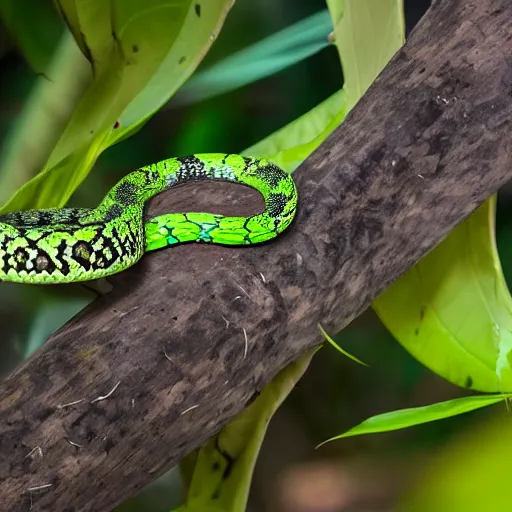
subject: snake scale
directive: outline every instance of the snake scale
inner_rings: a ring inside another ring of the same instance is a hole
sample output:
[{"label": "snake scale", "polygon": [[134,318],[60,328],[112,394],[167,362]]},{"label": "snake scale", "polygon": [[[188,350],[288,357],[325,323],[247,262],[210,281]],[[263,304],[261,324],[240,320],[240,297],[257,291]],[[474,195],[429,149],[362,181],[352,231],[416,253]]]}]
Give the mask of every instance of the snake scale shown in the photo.
[{"label": "snake scale", "polygon": [[[260,243],[272,239],[287,228],[295,216],[297,205],[297,191],[291,176],[275,165],[264,159],[231,154],[198,154],[189,156],[168,159],[133,171],[120,180],[109,192],[97,208],[66,208],[17,211],[0,215],[0,280],[32,284],[54,284],[93,280],[120,272],[135,264],[146,252],[185,242],[206,242],[227,245],[244,245]],[[144,221],[146,201],[173,186],[197,180],[217,180],[234,182],[252,187],[262,194],[266,206],[264,212],[248,217],[229,217],[208,213],[170,213]]]}]

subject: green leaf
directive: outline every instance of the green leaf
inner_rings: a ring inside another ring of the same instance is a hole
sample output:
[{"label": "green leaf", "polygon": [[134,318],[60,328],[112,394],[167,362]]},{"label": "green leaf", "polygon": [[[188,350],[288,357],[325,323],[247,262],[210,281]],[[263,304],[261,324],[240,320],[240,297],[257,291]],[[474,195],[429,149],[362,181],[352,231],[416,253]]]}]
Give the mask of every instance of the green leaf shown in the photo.
[{"label": "green leaf", "polygon": [[272,381],[264,387],[255,400],[216,435],[207,441],[201,448],[190,454],[179,464],[187,489],[185,503],[174,512],[236,512],[246,510],[252,475],[261,446],[271,418],[309,366],[310,361],[320,347],[314,347],[306,352],[276,375]]},{"label": "green leaf", "polygon": [[118,45],[115,35],[112,18],[114,2],[110,0],[103,1],[93,0],[86,2],[82,0],[57,0],[61,13],[83,54],[90,62],[97,74],[106,70],[110,64],[108,56],[114,47]]},{"label": "green leaf", "polygon": [[345,0],[330,0],[327,2],[335,30],[335,42],[339,51],[343,68],[344,84],[342,89],[304,115],[244,151],[246,155],[264,156],[290,173],[321,144],[327,137],[343,120],[402,44],[405,36],[405,29],[402,0],[360,0],[345,4]]},{"label": "green leaf", "polygon": [[[176,16],[172,18],[172,23],[168,23],[163,27],[164,31],[172,32],[175,36],[173,43],[162,60],[157,70],[152,75],[143,89],[129,103],[119,117],[120,128],[111,132],[106,142],[107,147],[137,131],[149,118],[153,114],[165,104],[186,81],[193,73],[219,34],[225,19],[230,9],[234,5],[234,0],[212,0],[200,3],[195,0],[174,0],[173,4],[175,9],[184,10],[181,20],[176,11]],[[146,39],[144,32],[139,31],[138,38]]]},{"label": "green leaf", "polygon": [[455,228],[443,242],[391,286],[373,302],[373,307],[383,323],[398,341],[417,359],[426,366],[448,380],[460,386],[486,392],[512,391],[512,300],[502,272],[494,237],[495,197],[476,211],[472,216]]},{"label": "green leaf", "polygon": [[[51,64],[46,72],[46,76],[38,78],[31,94],[16,122],[8,135],[0,156],[0,204],[4,202],[25,183],[29,181],[45,164],[68,122],[79,98],[90,83],[90,70],[87,62],[77,47],[71,35],[65,34],[58,46]],[[30,206],[29,200],[23,204]]]},{"label": "green leaf", "polygon": [[394,506],[394,510],[404,512],[461,511],[468,512],[505,511],[510,501],[510,462],[512,458],[512,432],[510,426],[510,412],[503,411],[492,415],[491,421],[481,422],[464,429],[454,440],[437,444],[422,465],[420,475],[407,485],[405,496]]},{"label": "green leaf", "polygon": [[[78,25],[73,32],[79,31],[86,47],[84,52],[94,64],[95,82],[86,94],[77,109],[76,115],[50,158],[49,166],[55,165],[87,140],[88,145],[98,140],[100,151],[126,135],[126,131],[132,129],[131,124],[139,122],[153,113],[161,105],[155,102],[154,77],[158,75],[165,85],[165,101],[178,88],[193,70],[212,41],[210,32],[224,17],[231,2],[227,0],[215,0],[207,9],[203,7],[198,17],[195,0],[151,0],[143,2],[139,0],[119,1],[92,0],[88,2],[66,0],[66,4],[74,3],[78,17]],[[187,60],[196,62],[193,69]],[[147,100],[141,102],[139,94]],[[134,113],[134,103],[139,106]],[[160,76],[164,67],[165,77]],[[116,120],[120,126],[114,128]],[[102,104],[97,106],[99,100]]]},{"label": "green leaf", "polygon": [[327,10],[323,10],[284,29],[226,58],[192,77],[177,94],[173,100],[173,105],[186,105],[222,94],[274,74],[315,54],[329,45],[327,34],[332,28],[331,20]]},{"label": "green leaf", "polygon": [[344,92],[340,90],[305,114],[295,120],[244,151],[243,154],[265,157],[288,172],[291,172],[306,159],[345,118],[347,111]]},{"label": "green leaf", "polygon": [[405,38],[405,26],[403,0],[360,0],[356,2],[341,0],[326,0],[332,18],[334,29],[334,42],[339,52],[343,70],[346,101],[348,110],[352,109],[401,46]]},{"label": "green leaf", "polygon": [[195,0],[89,0],[61,0],[60,5],[84,53],[93,63],[93,81],[82,97],[41,173],[22,187],[3,208],[7,211],[30,208],[62,207],[87,175],[99,155],[106,148],[135,130],[188,78],[215,39],[214,30],[220,28],[233,0],[213,0],[199,9]]},{"label": "green leaf", "polygon": [[384,324],[396,338],[415,358],[446,379],[460,386],[486,392],[512,391],[512,373],[510,365],[512,345],[512,301],[503,276],[494,238],[495,197],[484,204],[470,217],[457,226],[444,241],[375,300],[373,307]]},{"label": "green leaf", "polygon": [[386,413],[374,416],[366,420],[342,434],[334,437],[323,442],[319,446],[337,439],[359,435],[385,432],[402,429],[458,415],[491,405],[508,399],[510,395],[500,395],[473,396],[460,398],[421,407],[404,409]]}]

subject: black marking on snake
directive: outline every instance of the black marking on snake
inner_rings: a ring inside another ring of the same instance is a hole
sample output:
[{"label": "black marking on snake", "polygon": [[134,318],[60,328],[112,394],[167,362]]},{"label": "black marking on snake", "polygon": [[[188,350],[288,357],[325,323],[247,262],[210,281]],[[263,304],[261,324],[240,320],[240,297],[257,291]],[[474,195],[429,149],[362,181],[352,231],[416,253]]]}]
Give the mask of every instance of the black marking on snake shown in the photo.
[{"label": "black marking on snake", "polygon": [[[206,176],[205,168],[203,163],[200,159],[193,155],[188,156],[183,156],[176,159],[183,164],[180,168],[180,170],[178,173],[178,182],[184,178],[185,180],[196,179],[200,179]],[[187,173],[185,176],[182,169],[186,169]]]},{"label": "black marking on snake", "polygon": [[[103,241],[102,255],[105,260],[107,269],[119,259],[120,255],[119,251],[114,245],[112,239],[106,236]],[[109,249],[110,255],[107,253],[106,249]]]},{"label": "black marking on snake", "polygon": [[279,168],[272,164],[268,164],[259,170],[259,175],[269,184],[273,187],[277,187],[280,181],[285,177],[283,172]]},{"label": "black marking on snake", "polygon": [[20,212],[7,212],[5,213],[0,215],[0,222],[10,224],[16,226],[17,224],[17,219],[19,218],[18,216]]},{"label": "black marking on snake", "polygon": [[10,265],[8,260],[10,259],[11,255],[8,251],[4,249],[14,240],[12,237],[6,236],[3,241],[4,253],[2,256],[2,264],[0,268],[4,269],[8,269]]},{"label": "black marking on snake", "polygon": [[29,259],[29,255],[25,248],[23,247],[18,247],[14,253],[14,257],[17,263],[19,263],[24,264]]},{"label": "black marking on snake", "polygon": [[56,224],[69,225],[78,225],[80,217],[88,209],[72,208],[65,208],[57,212],[46,210],[32,210],[8,213],[0,217],[0,222],[5,222],[19,228],[34,227],[45,227]]},{"label": "black marking on snake", "polygon": [[[33,250],[37,255],[36,257],[26,261],[23,266],[20,270],[25,270],[23,271],[30,272],[34,271],[40,274],[44,272],[51,274],[57,269],[56,265],[52,257],[45,251],[38,246],[38,243],[29,239],[26,239],[27,243],[27,247]],[[30,260],[33,264],[33,269],[27,269],[27,264]]]},{"label": "black marking on snake", "polygon": [[65,212],[63,212],[59,215],[56,218],[47,212],[46,211],[42,211],[39,217],[39,222],[38,224],[45,227],[53,223],[57,220],[57,222],[61,223],[65,223],[67,219],[67,216]]},{"label": "black marking on snake", "polygon": [[[282,215],[278,220],[279,224],[286,221],[291,217],[293,217],[294,213],[295,212],[291,209],[289,209],[289,211]],[[286,200],[287,202],[291,200],[292,199],[292,195],[285,195]]]},{"label": "black marking on snake", "polygon": [[247,217],[244,222],[243,228],[249,233],[243,237],[249,236],[248,235],[251,231],[248,227],[248,223],[251,219],[252,221],[252,217]]},{"label": "black marking on snake", "polygon": [[[26,270],[26,264],[28,260],[29,262],[30,257],[27,250],[21,246],[20,248],[16,249],[15,253],[13,254],[14,262],[13,268],[17,271]],[[4,267],[8,265],[8,261],[10,257],[10,255],[6,253],[3,258],[3,263]]]},{"label": "black marking on snake", "polygon": [[17,228],[21,227],[22,224],[21,219],[21,212],[8,212],[0,216],[0,222],[10,224]]},{"label": "black marking on snake", "polygon": [[25,227],[35,227],[48,225],[48,221],[46,220],[47,216],[47,212],[43,210],[42,211],[26,210],[28,211],[13,212],[9,212],[0,216],[0,222],[4,222],[12,225],[17,228],[21,229]]},{"label": "black marking on snake", "polygon": [[142,241],[133,230],[131,224],[128,224],[127,227],[123,246],[125,251],[129,252],[131,254],[135,253],[139,249],[143,250],[143,238]]},{"label": "black marking on snake", "polygon": [[142,236],[139,236],[138,232],[134,230],[132,231],[130,226],[130,231],[132,235],[133,241],[135,246],[140,248],[140,250],[144,252],[145,250],[146,240],[144,228]]},{"label": "black marking on snake", "polygon": [[70,271],[70,267],[65,255],[66,250],[68,247],[67,243],[63,240],[62,239],[60,243],[57,247],[57,257],[61,265],[60,270],[60,272],[64,275],[68,275]]},{"label": "black marking on snake", "polygon": [[[124,247],[116,227],[112,227],[112,240],[114,240],[117,242],[120,249],[115,251],[117,255],[116,259],[120,257],[119,256],[123,254],[123,251]],[[113,244],[113,246],[115,250],[115,246]]]},{"label": "black marking on snake", "polygon": [[[103,230],[98,231],[95,236],[91,241],[91,245],[93,246],[97,243],[101,243],[101,248],[95,252],[97,256],[97,261],[104,259],[106,265],[99,266],[95,261],[92,267],[107,268],[113,264],[121,257],[121,253],[114,244],[114,238],[118,241],[117,231],[113,227],[113,234],[112,238],[103,235]],[[108,253],[106,249],[110,250],[110,256]]]},{"label": "black marking on snake", "polygon": [[123,209],[121,205],[117,204],[113,204],[108,210],[106,213],[105,217],[105,221],[108,222],[112,221],[114,219],[119,217],[123,213]]},{"label": "black marking on snake", "polygon": [[[44,227],[42,226],[47,226],[51,224],[54,220],[51,215],[50,215],[45,211],[41,211],[39,217],[37,224],[38,225]],[[62,219],[59,219],[59,222],[63,222]]]},{"label": "black marking on snake", "polygon": [[[92,239],[88,242],[84,241],[79,241],[73,245],[71,252],[71,257],[87,271],[97,269],[104,269],[109,267],[119,259],[120,253],[116,248],[110,238],[103,235],[103,229],[99,228]],[[97,250],[94,249],[94,245],[99,243],[102,247]],[[96,257],[93,263],[92,261],[93,253]],[[108,255],[106,249],[110,249],[110,255]]]},{"label": "black marking on snake", "polygon": [[79,241],[72,246],[72,256],[75,261],[88,271],[92,267],[91,260],[91,255],[95,252],[92,246],[89,242],[83,241]]},{"label": "black marking on snake", "polygon": [[153,171],[152,172],[150,168],[146,168],[138,170],[143,174],[145,185],[151,185],[154,180],[157,179],[158,175]]},{"label": "black marking on snake", "polygon": [[47,270],[49,269],[51,265],[49,257],[39,254],[36,258],[36,269],[41,272],[42,271]]},{"label": "black marking on snake", "polygon": [[282,213],[286,207],[287,201],[286,195],[282,193],[269,193],[267,201],[268,206],[267,210],[270,217],[279,217]]},{"label": "black marking on snake", "polygon": [[253,166],[258,166],[258,164],[257,159],[256,159],[252,157],[243,157],[244,163],[244,170],[247,172],[249,172]]},{"label": "black marking on snake", "polygon": [[139,187],[131,182],[123,182],[118,185],[115,191],[115,200],[122,204],[126,206],[132,205],[137,203]]},{"label": "black marking on snake", "polygon": [[48,253],[39,248],[37,248],[38,253],[35,262],[35,266],[34,270],[38,273],[46,272],[51,275],[57,268],[54,261]]},{"label": "black marking on snake", "polygon": [[195,6],[195,12],[198,17],[202,16],[201,15],[201,5],[198,3],[196,3]]},{"label": "black marking on snake", "polygon": [[132,231],[128,229],[123,242],[123,247],[126,253],[134,253],[136,250],[135,240]]}]

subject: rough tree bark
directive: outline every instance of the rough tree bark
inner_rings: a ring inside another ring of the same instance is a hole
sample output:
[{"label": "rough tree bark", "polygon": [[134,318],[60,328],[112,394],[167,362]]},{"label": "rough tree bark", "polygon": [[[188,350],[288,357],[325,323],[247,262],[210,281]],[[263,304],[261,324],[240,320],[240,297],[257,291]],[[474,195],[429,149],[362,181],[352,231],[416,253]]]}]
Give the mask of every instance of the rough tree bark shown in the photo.
[{"label": "rough tree bark", "polygon": [[[141,263],[111,280],[115,291],[98,300],[54,334],[44,347],[3,382],[0,392],[0,510],[9,511],[53,511],[108,511],[165,470],[216,432],[241,410],[272,377],[305,350],[321,341],[317,322],[334,332],[345,326],[383,289],[444,238],[449,231],[512,176],[511,134],[512,104],[512,3],[507,0],[447,0],[435,2],[407,42],[344,123],[295,173],[301,197],[300,212],[291,230],[274,242],[256,248],[240,249],[196,245],[182,246],[146,256]],[[196,204],[207,205],[210,187],[186,187],[155,200],[161,210],[171,203],[185,210]],[[229,202],[229,193],[216,189],[223,202]],[[93,401],[117,386],[109,399]],[[39,492],[28,490],[46,484]]]}]

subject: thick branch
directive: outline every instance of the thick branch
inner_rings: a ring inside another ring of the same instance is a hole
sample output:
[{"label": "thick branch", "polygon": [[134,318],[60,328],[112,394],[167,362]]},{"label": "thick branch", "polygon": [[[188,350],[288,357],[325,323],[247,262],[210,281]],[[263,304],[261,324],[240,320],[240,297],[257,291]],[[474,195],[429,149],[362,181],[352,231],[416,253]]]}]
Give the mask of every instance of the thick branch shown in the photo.
[{"label": "thick branch", "polygon": [[[437,0],[409,40],[345,122],[295,173],[302,200],[299,215],[289,232],[268,245],[246,249],[193,245],[177,247],[146,256],[141,263],[111,280],[115,290],[93,304],[65,325],[46,345],[4,382],[0,392],[0,487],[2,511],[33,511],[107,511],[211,437],[249,402],[274,375],[307,348],[319,343],[318,321],[332,332],[341,329],[365,308],[375,296],[428,251],[512,175],[511,139],[512,99],[512,4],[505,0]],[[159,207],[172,202],[188,210],[192,204],[208,204],[208,188],[186,188],[158,198]],[[94,398],[107,393],[120,383],[108,399],[93,402]],[[50,484],[38,492],[27,489]],[[81,399],[75,406],[58,407]],[[221,193],[222,201],[230,202],[226,193]]]}]

